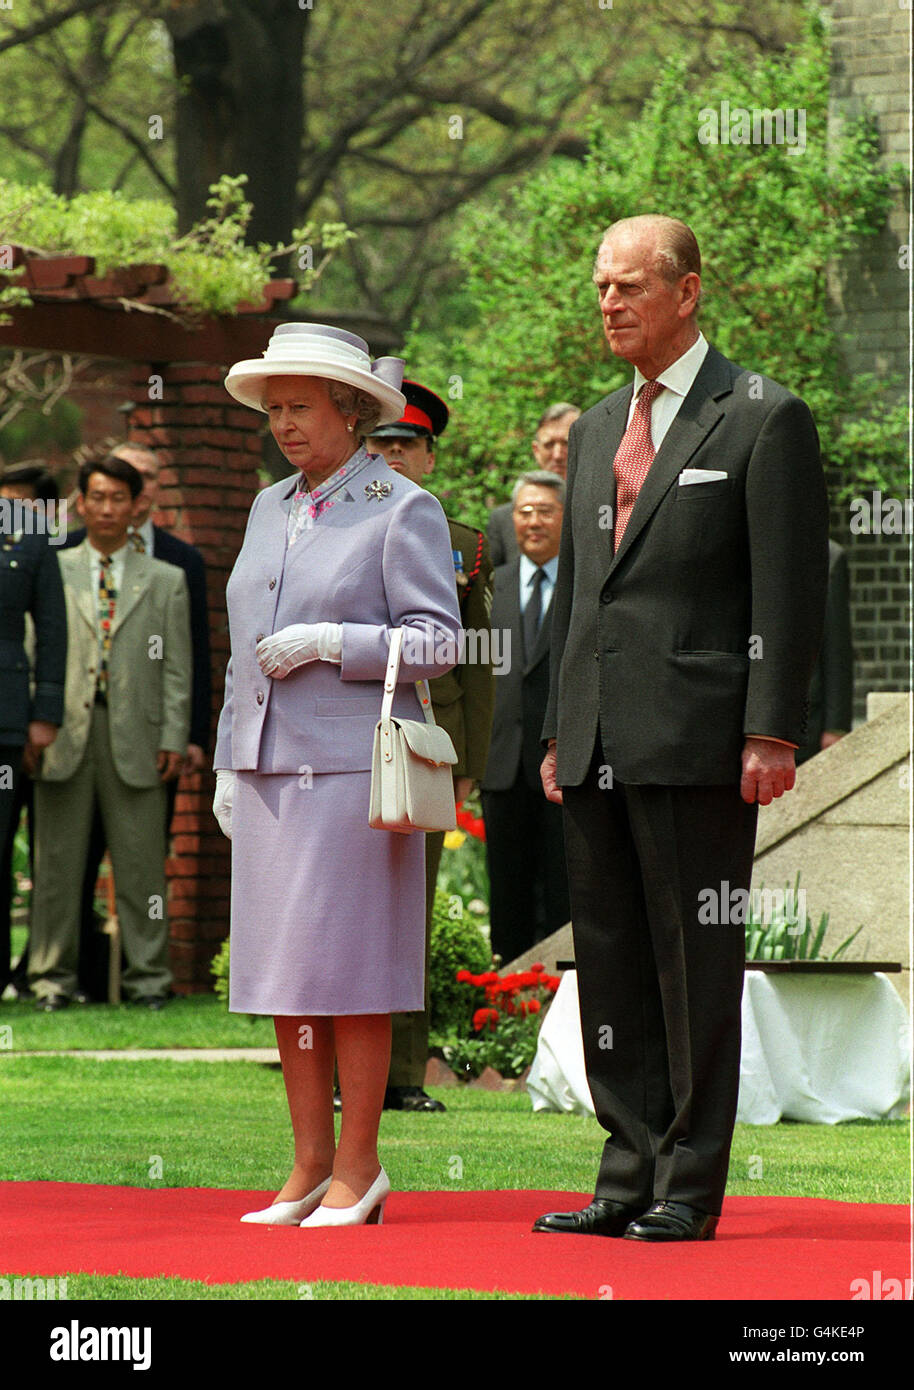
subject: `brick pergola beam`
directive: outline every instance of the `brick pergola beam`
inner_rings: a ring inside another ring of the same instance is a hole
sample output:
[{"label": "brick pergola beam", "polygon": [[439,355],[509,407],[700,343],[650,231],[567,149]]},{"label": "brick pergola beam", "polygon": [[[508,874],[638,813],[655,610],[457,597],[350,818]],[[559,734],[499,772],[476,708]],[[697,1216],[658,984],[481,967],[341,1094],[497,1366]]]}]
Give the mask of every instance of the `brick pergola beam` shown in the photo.
[{"label": "brick pergola beam", "polygon": [[261,355],[279,319],[245,315],[238,317],[209,317],[200,321],[200,327],[190,328],[164,315],[122,305],[107,306],[94,301],[36,303],[10,311],[10,322],[0,325],[0,347],[38,349],[106,357],[135,362],[201,362],[222,365]]}]

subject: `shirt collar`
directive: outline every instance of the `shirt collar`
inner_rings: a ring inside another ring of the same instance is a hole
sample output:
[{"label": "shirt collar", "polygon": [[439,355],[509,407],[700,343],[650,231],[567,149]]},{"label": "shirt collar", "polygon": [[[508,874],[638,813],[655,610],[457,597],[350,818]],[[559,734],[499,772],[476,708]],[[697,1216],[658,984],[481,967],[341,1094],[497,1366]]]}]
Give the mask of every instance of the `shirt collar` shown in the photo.
[{"label": "shirt collar", "polygon": [[117,549],[109,551],[103,551],[96,547],[87,537],[87,543],[90,551],[90,555],[98,562],[106,555],[112,559],[127,551],[130,544],[129,538],[120,546]]},{"label": "shirt collar", "polygon": [[[677,395],[685,398],[693,384],[708,350],[708,343],[700,331],[697,340],[655,379],[661,384]],[[634,377],[634,392],[636,396],[647,379],[636,366]]]},{"label": "shirt collar", "polygon": [[528,588],[535,572],[538,568],[542,568],[550,583],[555,584],[557,576],[558,555],[554,556],[540,567],[521,551],[520,556],[520,577],[524,590]]}]

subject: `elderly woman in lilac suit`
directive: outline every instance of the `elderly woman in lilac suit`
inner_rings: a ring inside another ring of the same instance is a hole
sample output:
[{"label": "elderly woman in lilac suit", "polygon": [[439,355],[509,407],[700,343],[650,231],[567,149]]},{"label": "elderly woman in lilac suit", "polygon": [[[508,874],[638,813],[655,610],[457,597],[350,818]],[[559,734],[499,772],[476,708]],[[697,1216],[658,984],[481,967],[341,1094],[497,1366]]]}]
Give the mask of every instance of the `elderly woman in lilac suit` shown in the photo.
[{"label": "elderly woman in lilac suit", "polygon": [[[380,1220],[390,1185],[378,1157],[377,1137],[389,1063],[391,1014],[424,1008],[424,838],[368,828],[371,756],[392,627],[406,629],[394,714],[422,718],[414,682],[443,673],[455,664],[459,629],[448,527],[439,502],[364,448],[363,440],[377,425],[399,419],[405,408],[399,359],[370,360],[365,342],[351,334],[321,325],[289,324],[278,327],[262,359],[234,365],[225,386],[241,403],[266,412],[274,438],[296,473],[257,495],[227,591],[231,650],[214,762],[218,774],[214,814],[232,841],[231,1010],[273,1015],[295,1140],[294,1166],[271,1207],[241,1219],[265,1224],[340,1225]],[[343,1105],[339,1144],[335,1142],[333,1107],[334,1063]]]}]

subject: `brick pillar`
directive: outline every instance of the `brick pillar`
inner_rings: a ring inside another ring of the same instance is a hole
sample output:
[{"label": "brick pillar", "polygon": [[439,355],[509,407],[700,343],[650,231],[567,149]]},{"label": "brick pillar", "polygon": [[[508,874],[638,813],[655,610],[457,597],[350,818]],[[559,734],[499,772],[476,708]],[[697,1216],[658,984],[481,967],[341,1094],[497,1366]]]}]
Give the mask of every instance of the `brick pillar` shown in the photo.
[{"label": "brick pillar", "polygon": [[[160,505],[154,521],[200,549],[206,565],[211,647],[213,703],[209,755],[213,750],[216,723],[222,705],[225,669],[229,652],[225,597],[226,582],[241,544],[249,508],[258,487],[257,469],[261,460],[260,416],[234,402],[222,385],[226,370],[209,364],[152,364],[134,369],[134,398],[138,403],[129,416],[129,439],[156,449],[162,463]],[[171,958],[177,992],[192,993],[210,989],[209,962],[229,930],[230,848],[211,812],[215,778],[211,770],[180,780],[176,804],[170,857],[167,862]]]}]

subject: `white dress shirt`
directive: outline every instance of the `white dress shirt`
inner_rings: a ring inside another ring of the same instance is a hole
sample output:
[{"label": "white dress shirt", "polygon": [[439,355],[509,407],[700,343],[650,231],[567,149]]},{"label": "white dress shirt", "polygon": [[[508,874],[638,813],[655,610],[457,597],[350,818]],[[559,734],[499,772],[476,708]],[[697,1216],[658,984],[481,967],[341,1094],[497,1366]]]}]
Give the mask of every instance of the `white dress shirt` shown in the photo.
[{"label": "white dress shirt", "polygon": [[[668,430],[693,384],[708,351],[708,343],[700,331],[697,340],[673,363],[655,379],[667,389],[655,398],[651,411],[651,435],[655,453],[659,448]],[[636,367],[634,377],[634,392],[629,411],[627,424],[631,423],[639,391],[647,379]]]},{"label": "white dress shirt", "polygon": [[521,612],[523,613],[531,597],[533,579],[537,569],[542,568],[544,575],[541,585],[541,613],[540,626],[548,610],[555,588],[558,565],[558,554],[539,567],[521,551],[520,556],[519,583],[519,596]]}]

